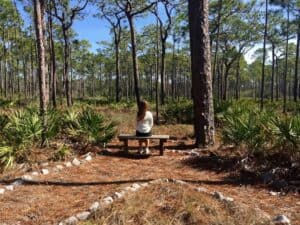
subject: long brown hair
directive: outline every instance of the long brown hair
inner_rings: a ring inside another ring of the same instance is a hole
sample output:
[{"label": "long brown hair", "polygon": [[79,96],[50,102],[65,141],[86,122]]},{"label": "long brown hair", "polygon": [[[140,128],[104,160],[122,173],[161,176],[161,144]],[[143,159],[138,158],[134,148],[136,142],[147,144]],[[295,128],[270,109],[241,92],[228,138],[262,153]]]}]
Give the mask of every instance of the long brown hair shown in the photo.
[{"label": "long brown hair", "polygon": [[142,99],[139,103],[138,107],[137,120],[138,121],[140,121],[144,119],[147,109],[147,102],[143,100]]}]

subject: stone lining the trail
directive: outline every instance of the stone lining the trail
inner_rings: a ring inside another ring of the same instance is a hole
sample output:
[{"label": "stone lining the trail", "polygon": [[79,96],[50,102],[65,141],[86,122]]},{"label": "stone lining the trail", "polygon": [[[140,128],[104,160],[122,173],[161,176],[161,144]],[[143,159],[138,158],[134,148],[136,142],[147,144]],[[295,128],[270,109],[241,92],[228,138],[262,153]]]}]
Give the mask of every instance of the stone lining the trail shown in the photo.
[{"label": "stone lining the trail", "polygon": [[[48,175],[51,171],[57,172],[61,171],[65,168],[67,167],[78,166],[85,162],[88,162],[92,160],[93,158],[90,152],[86,154],[81,157],[84,159],[80,160],[76,158],[73,159],[72,162],[65,162],[65,167],[62,165],[57,165],[53,168],[47,168],[49,169],[43,168],[42,168],[40,173],[36,171],[34,171],[29,174],[25,174],[21,176],[21,178],[14,179],[16,180],[10,184],[5,186],[4,188],[0,188],[0,195],[5,194],[6,191],[14,191],[16,186],[23,185],[24,182],[29,181],[34,181],[33,177],[32,176],[44,175]],[[40,164],[42,167],[46,167],[50,165],[49,164],[48,162]]]},{"label": "stone lining the trail", "polygon": [[[119,192],[115,192],[112,196],[108,196],[104,198],[99,202],[97,201],[92,204],[89,209],[71,216],[64,220],[59,222],[58,225],[76,225],[80,221],[87,220],[90,218],[98,211],[102,208],[111,204],[117,199],[123,198],[126,194],[131,192],[135,192],[150,185],[157,184],[161,184],[171,182],[180,185],[190,185],[188,182],[180,180],[174,179],[160,178],[162,179],[157,179],[147,182],[141,184],[135,183],[130,186],[125,187]],[[235,204],[233,198],[224,196],[221,192],[211,192],[207,189],[203,187],[195,187],[195,191],[201,192],[209,195],[226,204]],[[271,217],[266,213],[257,207],[255,210],[260,218],[267,221],[271,221]],[[275,221],[282,219],[282,217],[285,222],[290,220],[285,216],[281,215],[276,217],[273,221],[274,222],[276,218],[280,217],[281,218]],[[273,223],[279,225],[291,225],[288,223]],[[239,203],[237,203],[241,206],[245,207],[246,205]]]}]

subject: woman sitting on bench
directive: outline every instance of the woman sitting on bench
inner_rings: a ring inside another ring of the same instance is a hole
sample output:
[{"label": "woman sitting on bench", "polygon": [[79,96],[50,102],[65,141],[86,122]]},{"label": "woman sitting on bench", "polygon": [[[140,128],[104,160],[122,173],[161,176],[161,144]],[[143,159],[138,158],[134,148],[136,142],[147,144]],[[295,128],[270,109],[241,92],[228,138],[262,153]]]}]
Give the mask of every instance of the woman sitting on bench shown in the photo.
[{"label": "woman sitting on bench", "polygon": [[[139,102],[137,117],[136,132],[136,136],[142,137],[146,137],[151,136],[151,130],[153,126],[153,116],[151,112],[149,111],[147,111],[148,106],[146,101],[143,100]],[[148,154],[150,153],[149,148],[149,139],[144,139],[146,140],[139,140],[139,153],[144,154]],[[143,148],[143,143],[145,143],[145,148]]]}]

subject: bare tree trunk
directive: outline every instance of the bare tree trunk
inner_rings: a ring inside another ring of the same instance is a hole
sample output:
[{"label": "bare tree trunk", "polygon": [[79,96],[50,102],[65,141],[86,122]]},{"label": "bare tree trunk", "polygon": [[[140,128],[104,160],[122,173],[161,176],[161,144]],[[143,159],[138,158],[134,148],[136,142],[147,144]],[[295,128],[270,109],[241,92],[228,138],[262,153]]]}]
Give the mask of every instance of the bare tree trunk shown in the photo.
[{"label": "bare tree trunk", "polygon": [[279,70],[278,59],[276,56],[275,61],[276,75],[276,101],[280,100],[279,99]]},{"label": "bare tree trunk", "polygon": [[271,80],[271,100],[273,103],[274,95],[274,82],[275,66],[275,46],[273,42],[272,44],[272,65]]},{"label": "bare tree trunk", "polygon": [[217,57],[219,45],[220,28],[221,15],[221,11],[223,3],[222,0],[219,0],[218,5],[218,11],[217,22],[217,26],[216,43],[214,56],[213,73],[213,85],[212,83],[213,88],[214,88],[216,73],[216,65],[218,64],[217,60],[218,62],[218,57]]},{"label": "bare tree trunk", "polygon": [[133,18],[132,16],[127,14],[127,16],[126,14],[129,23],[130,29],[131,38],[132,56],[133,67],[134,83],[134,87],[136,99],[137,105],[138,107],[140,100],[139,82],[139,74],[137,58],[136,51],[136,42],[135,29],[134,25]]},{"label": "bare tree trunk", "polygon": [[300,18],[298,18],[298,24],[297,37],[296,54],[295,66],[294,83],[294,91],[293,91],[294,96],[294,100],[296,103],[298,96],[298,69],[299,59],[300,43],[299,44],[300,40]]},{"label": "bare tree trunk", "polygon": [[238,66],[237,64],[236,75],[236,80],[235,95],[235,99],[238,100],[239,100],[240,96],[240,56],[237,61]]},{"label": "bare tree trunk", "polygon": [[[120,68],[119,51],[119,44],[120,40],[117,40],[116,36],[115,39],[115,47],[116,53],[115,51],[116,57],[116,63],[115,61],[116,65],[115,65],[116,67],[116,102],[119,102],[120,100]],[[116,33],[115,35],[117,35]]]},{"label": "bare tree trunk", "polygon": [[260,100],[260,109],[263,110],[264,104],[264,93],[265,75],[265,68],[266,50],[267,33],[268,25],[268,0],[266,0],[265,3],[265,20],[264,35],[263,50],[263,54],[262,71],[261,87]]},{"label": "bare tree trunk", "polygon": [[189,0],[189,18],[190,38],[191,56],[192,78],[192,95],[194,103],[194,128],[197,147],[204,146],[215,143],[214,135],[215,133],[214,123],[213,100],[212,87],[211,72],[210,47],[209,28],[208,15],[209,11],[208,6],[208,0],[199,1],[197,0]]},{"label": "bare tree trunk", "polygon": [[222,100],[225,101],[228,99],[228,80],[230,67],[225,65],[226,66],[224,76],[223,89],[222,93],[223,91],[222,96]]},{"label": "bare tree trunk", "polygon": [[284,71],[283,88],[283,113],[286,113],[286,109],[287,91],[287,82],[288,64],[288,53],[289,35],[289,17],[290,11],[289,7],[290,7],[288,3],[287,6],[287,20],[286,37],[286,41],[285,58],[285,67]]},{"label": "bare tree trunk", "polygon": [[160,74],[161,84],[161,88],[160,97],[161,105],[164,105],[165,103],[165,57],[166,45],[165,41],[167,40],[161,40],[161,46],[162,44],[161,49],[162,47],[161,52],[162,50],[161,55],[161,65]]},{"label": "bare tree trunk", "polygon": [[51,56],[50,54],[51,60],[51,81],[52,79],[51,86],[52,90],[51,95],[52,104],[55,109],[57,107],[56,98],[57,93],[56,86],[57,81],[56,74],[56,59],[55,48],[53,38],[53,21],[51,13],[50,12],[49,19],[49,30],[50,46]]},{"label": "bare tree trunk", "polygon": [[69,73],[70,68],[69,67],[70,52],[69,45],[69,37],[67,33],[68,31],[64,29],[63,28],[64,46],[64,66],[65,84],[65,92],[67,100],[67,105],[68,107],[72,106],[71,90],[70,86]]},{"label": "bare tree trunk", "polygon": [[47,121],[46,115],[47,105],[47,99],[46,78],[46,64],[45,59],[44,32],[43,28],[44,20],[44,15],[45,5],[44,7],[45,2],[42,0],[33,0],[34,4],[34,9],[36,32],[37,41],[38,53],[38,67],[39,79],[40,101],[40,112],[42,120],[43,129],[42,136],[42,140],[41,145],[44,146],[45,144],[46,139]]}]

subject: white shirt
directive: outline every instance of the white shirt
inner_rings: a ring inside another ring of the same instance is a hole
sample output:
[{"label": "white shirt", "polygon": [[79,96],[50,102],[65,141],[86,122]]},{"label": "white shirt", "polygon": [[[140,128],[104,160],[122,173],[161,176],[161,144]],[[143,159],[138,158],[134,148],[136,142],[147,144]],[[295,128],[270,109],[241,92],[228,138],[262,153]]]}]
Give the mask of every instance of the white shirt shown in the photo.
[{"label": "white shirt", "polygon": [[151,112],[150,111],[146,111],[145,116],[142,120],[138,121],[137,120],[137,125],[136,130],[141,133],[148,133],[150,132],[153,125],[153,116]]}]

